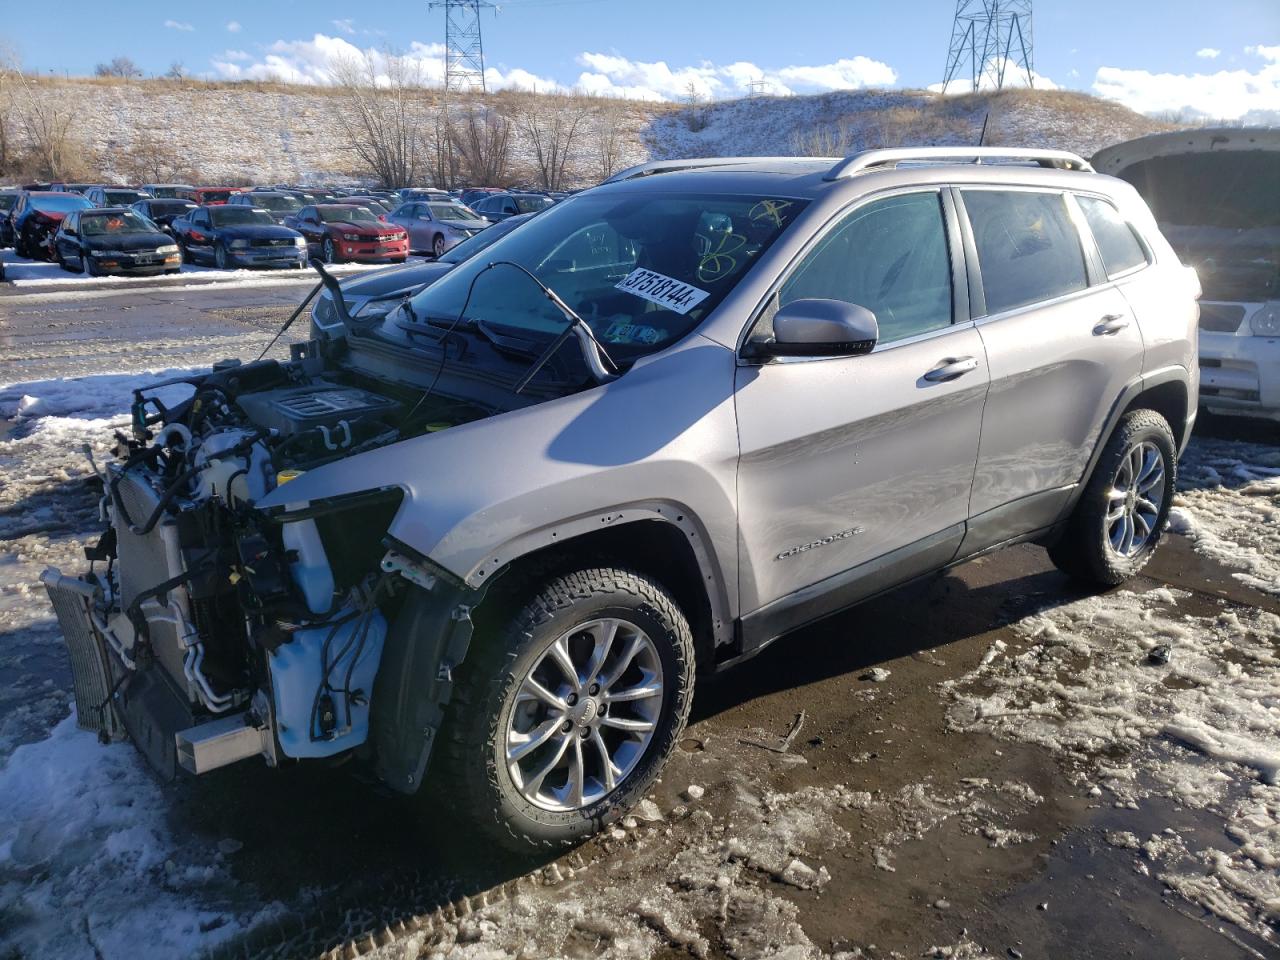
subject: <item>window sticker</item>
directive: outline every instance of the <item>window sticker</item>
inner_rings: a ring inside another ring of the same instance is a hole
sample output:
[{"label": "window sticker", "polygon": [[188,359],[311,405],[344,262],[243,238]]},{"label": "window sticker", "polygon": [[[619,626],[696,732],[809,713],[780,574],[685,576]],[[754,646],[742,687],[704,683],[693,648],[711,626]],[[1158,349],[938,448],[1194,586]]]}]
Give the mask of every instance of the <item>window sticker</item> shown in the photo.
[{"label": "window sticker", "polygon": [[637,268],[615,285],[616,289],[626,292],[659,305],[682,315],[686,314],[708,296],[709,292],[648,269]]},{"label": "window sticker", "polygon": [[609,343],[625,344],[632,343],[647,345],[657,344],[663,338],[663,331],[650,326],[633,324],[624,318],[611,323],[604,333],[602,339]]}]

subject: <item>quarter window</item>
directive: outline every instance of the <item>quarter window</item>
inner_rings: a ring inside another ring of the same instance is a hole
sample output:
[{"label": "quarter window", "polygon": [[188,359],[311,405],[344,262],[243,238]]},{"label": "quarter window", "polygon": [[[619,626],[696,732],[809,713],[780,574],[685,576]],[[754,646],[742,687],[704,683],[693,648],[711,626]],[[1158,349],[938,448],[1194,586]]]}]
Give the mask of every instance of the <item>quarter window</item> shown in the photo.
[{"label": "quarter window", "polygon": [[1146,253],[1131,227],[1112,204],[1100,198],[1085,196],[1076,196],[1100,252],[1108,277],[1120,274],[1146,263]]},{"label": "quarter window", "polygon": [[949,326],[952,321],[952,279],[940,196],[933,191],[892,197],[870,203],[847,215],[803,261],[780,289],[776,306],[780,307],[795,300],[812,298],[840,300],[864,306],[876,314],[882,344],[898,341]]},{"label": "quarter window", "polygon": [[1032,192],[972,190],[963,192],[964,203],[974,234],[988,314],[994,314],[1037,302],[1052,299],[1087,287],[1087,278],[1082,246],[1062,195]]}]

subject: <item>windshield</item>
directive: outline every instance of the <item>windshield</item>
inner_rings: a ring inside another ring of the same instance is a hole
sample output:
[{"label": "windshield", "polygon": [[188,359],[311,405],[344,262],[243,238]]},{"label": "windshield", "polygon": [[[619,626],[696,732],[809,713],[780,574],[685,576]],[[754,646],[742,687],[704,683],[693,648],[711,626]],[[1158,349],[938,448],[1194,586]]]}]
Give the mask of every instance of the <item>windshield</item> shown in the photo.
[{"label": "windshield", "polygon": [[[413,314],[425,322],[453,322],[462,310],[474,277],[496,259],[512,260],[531,271],[582,316],[613,355],[632,358],[661,348],[684,336],[708,315],[806,205],[805,201],[773,197],[652,194],[637,195],[582,195],[534,218],[493,245],[492,255],[467,261],[412,299]],[[520,278],[514,268],[498,266],[490,276],[477,279],[464,320],[548,338],[563,330],[565,319],[530,280]]]},{"label": "windshield", "polygon": [[486,249],[518,226],[527,221],[526,217],[511,217],[483,230],[464,241],[460,242],[439,258],[440,262],[458,264]]},{"label": "windshield", "polygon": [[463,204],[455,202],[432,202],[427,205],[433,218],[440,220],[471,220],[480,219],[478,215],[468,207]]},{"label": "windshield", "polygon": [[154,225],[133,211],[105,214],[81,214],[80,229],[82,234],[87,237],[124,234],[151,233],[155,232]]},{"label": "windshield", "polygon": [[174,200],[155,200],[150,202],[150,210],[154,216],[182,215],[188,211],[196,208],[195,204],[188,201]]},{"label": "windshield", "polygon": [[178,190],[184,188],[177,186],[151,186],[148,191],[156,198],[168,199],[176,198]]},{"label": "windshield", "polygon": [[108,190],[104,192],[105,201],[107,205],[116,206],[122,206],[131,204],[141,199],[145,199],[146,195],[137,191],[129,190]]},{"label": "windshield", "polygon": [[15,205],[18,195],[10,193],[11,194],[0,194],[0,210],[9,210]]},{"label": "windshield", "polygon": [[321,220],[326,223],[345,222],[365,222],[378,223],[377,219],[368,208],[351,206],[317,207]]},{"label": "windshield", "polygon": [[554,201],[548,197],[540,196],[515,196],[514,199],[518,210],[522,213],[530,213],[539,211],[547,208],[553,205]]},{"label": "windshield", "polygon": [[211,208],[209,212],[213,225],[217,227],[252,224],[274,224],[274,220],[264,211],[246,207],[232,206]]},{"label": "windshield", "polygon": [[34,208],[43,212],[60,212],[64,213],[72,211],[92,208],[92,204],[82,196],[77,194],[66,194],[62,195],[32,195],[31,204]]},{"label": "windshield", "polygon": [[279,196],[252,194],[253,206],[278,211],[295,211],[301,209],[302,203],[292,196]]},{"label": "windshield", "polygon": [[219,202],[225,202],[231,197],[231,190],[204,190],[199,192],[204,203]]}]

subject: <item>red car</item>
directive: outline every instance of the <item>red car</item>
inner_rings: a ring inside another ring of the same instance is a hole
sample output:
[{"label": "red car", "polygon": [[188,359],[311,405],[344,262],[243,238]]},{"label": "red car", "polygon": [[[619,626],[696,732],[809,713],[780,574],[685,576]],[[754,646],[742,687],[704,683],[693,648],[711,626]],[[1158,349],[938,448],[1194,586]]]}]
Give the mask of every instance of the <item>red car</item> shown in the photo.
[{"label": "red car", "polygon": [[383,221],[367,207],[353,204],[317,204],[304,207],[295,215],[285,219],[284,224],[300,232],[306,239],[310,254],[320,256],[327,264],[347,261],[401,263],[409,256],[409,234],[402,228]]},{"label": "red car", "polygon": [[178,198],[190,200],[198,205],[218,205],[225,204],[233,194],[241,192],[238,188],[222,187],[194,187],[181,189],[176,191]]},{"label": "red car", "polygon": [[19,257],[47,260],[53,260],[51,240],[64,218],[73,211],[93,208],[92,204],[80,194],[59,192],[23,190],[18,195],[18,199],[8,211],[4,232],[6,240],[12,242]]}]

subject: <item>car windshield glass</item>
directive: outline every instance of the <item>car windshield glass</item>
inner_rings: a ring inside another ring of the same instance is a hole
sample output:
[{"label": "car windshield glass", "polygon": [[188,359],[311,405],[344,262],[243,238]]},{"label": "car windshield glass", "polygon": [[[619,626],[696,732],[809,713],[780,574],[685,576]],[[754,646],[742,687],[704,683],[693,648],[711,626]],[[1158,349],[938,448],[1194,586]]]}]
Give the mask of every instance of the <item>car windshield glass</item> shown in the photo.
[{"label": "car windshield glass", "polygon": [[526,213],[537,212],[553,205],[554,201],[547,197],[537,196],[517,196],[514,198],[518,210],[522,213]]},{"label": "car windshield glass", "polygon": [[563,329],[565,319],[532,282],[519,279],[514,268],[497,266],[493,276],[471,281],[495,259],[511,260],[534,273],[586,320],[611,354],[632,357],[658,349],[684,336],[707,316],[803,209],[806,201],[777,197],[657,194],[648,191],[640,195],[580,195],[542,213],[494,244],[491,255],[466,262],[413,299],[413,314],[427,322],[453,321],[468,303],[464,319],[535,335],[532,339],[548,339]]},{"label": "car windshield glass", "polygon": [[92,204],[82,196],[75,194],[33,196],[31,203],[38,210],[46,212],[67,212],[91,208]]},{"label": "car windshield glass", "polygon": [[154,197],[163,199],[176,198],[178,187],[154,186],[149,191]]},{"label": "car windshield glass", "polygon": [[200,192],[204,202],[225,202],[231,197],[231,191],[227,190],[209,190]]},{"label": "car windshield glass", "polygon": [[196,205],[187,201],[175,200],[155,200],[150,202],[150,209],[153,215],[159,216],[180,215],[191,209],[195,209]]},{"label": "car windshield glass", "polygon": [[17,194],[0,194],[0,210],[9,210],[15,205],[17,198]]},{"label": "car windshield glass", "polygon": [[81,234],[88,237],[125,234],[154,233],[154,226],[136,213],[130,211],[101,214],[82,214],[80,221]]},{"label": "car windshield glass", "polygon": [[273,224],[274,222],[267,212],[247,207],[235,206],[226,206],[217,208],[211,208],[209,212],[213,225],[217,227],[250,224]]},{"label": "car windshield glass", "polygon": [[255,195],[251,195],[252,205],[270,210],[281,211],[295,211],[300,209],[302,205],[300,201],[290,196]]},{"label": "car windshield glass", "polygon": [[109,190],[104,192],[104,195],[107,205],[128,205],[140,199],[144,199],[144,195],[136,191],[130,190]]},{"label": "car windshield glass", "polygon": [[485,229],[453,247],[445,254],[439,258],[440,262],[458,264],[486,249],[525,221],[526,219],[513,217]]},{"label": "car windshield glass", "polygon": [[478,215],[468,207],[460,203],[452,202],[433,202],[427,204],[433,218],[441,220],[470,220],[477,219]]},{"label": "car windshield glass", "polygon": [[369,222],[376,223],[377,219],[368,208],[351,206],[318,207],[319,214],[322,221],[327,223],[340,222]]}]

